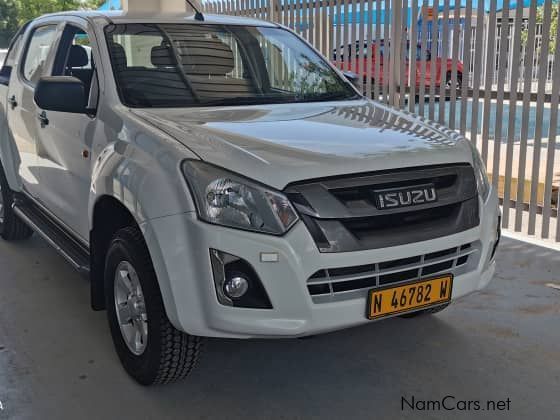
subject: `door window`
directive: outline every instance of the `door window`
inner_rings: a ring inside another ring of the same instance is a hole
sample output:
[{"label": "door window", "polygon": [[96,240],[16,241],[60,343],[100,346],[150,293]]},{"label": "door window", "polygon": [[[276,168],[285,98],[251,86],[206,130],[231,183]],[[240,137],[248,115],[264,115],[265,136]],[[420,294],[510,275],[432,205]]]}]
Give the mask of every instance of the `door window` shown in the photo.
[{"label": "door window", "polygon": [[64,29],[54,61],[52,72],[52,76],[68,76],[76,78],[83,82],[85,94],[89,98],[88,103],[88,108],[92,109],[96,108],[97,102],[98,90],[96,70],[92,52],[92,46],[91,39],[87,33],[81,28],[71,25],[67,25]]},{"label": "door window", "polygon": [[45,73],[45,65],[55,38],[57,26],[55,25],[49,25],[37,28],[33,33],[26,54],[24,61],[23,74],[24,78],[35,85]]},{"label": "door window", "polygon": [[19,55],[21,47],[24,29],[25,29],[25,25],[23,28],[19,30],[11,44],[0,70],[0,84],[7,86],[9,85],[11,75],[13,66],[15,65],[16,59]]},{"label": "door window", "polygon": [[11,68],[15,65],[16,58],[20,50],[22,38],[22,35],[18,35],[15,39],[7,55],[3,64],[3,66],[9,67]]},{"label": "door window", "polygon": [[71,76],[83,81],[86,93],[90,91],[95,70],[93,60],[91,42],[90,38],[86,32],[80,28],[68,24],[64,29],[54,61],[52,73],[53,76]]}]

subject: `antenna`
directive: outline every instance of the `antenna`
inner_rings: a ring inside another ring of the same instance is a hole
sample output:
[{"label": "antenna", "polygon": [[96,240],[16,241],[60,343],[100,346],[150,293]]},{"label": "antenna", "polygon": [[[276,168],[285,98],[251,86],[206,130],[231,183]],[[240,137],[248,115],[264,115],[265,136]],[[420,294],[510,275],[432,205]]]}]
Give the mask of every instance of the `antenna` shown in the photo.
[{"label": "antenna", "polygon": [[196,7],[195,6],[191,0],[185,0],[191,7],[195,12],[195,20],[199,21],[203,21],[205,20],[203,15],[201,11]]}]

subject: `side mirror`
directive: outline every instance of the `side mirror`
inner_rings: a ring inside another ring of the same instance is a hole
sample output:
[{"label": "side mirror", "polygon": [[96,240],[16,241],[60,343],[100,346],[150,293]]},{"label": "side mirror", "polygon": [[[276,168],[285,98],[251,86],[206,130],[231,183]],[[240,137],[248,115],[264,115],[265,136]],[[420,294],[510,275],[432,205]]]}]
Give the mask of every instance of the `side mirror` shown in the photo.
[{"label": "side mirror", "polygon": [[51,77],[42,77],[37,85],[35,89],[35,101],[39,108],[49,111],[82,114],[86,114],[87,101],[84,85],[82,81],[74,77],[64,76],[55,76]]},{"label": "side mirror", "polygon": [[355,73],[351,71],[344,71],[343,74],[350,83],[354,84],[352,85],[358,88],[359,86],[359,76]]}]

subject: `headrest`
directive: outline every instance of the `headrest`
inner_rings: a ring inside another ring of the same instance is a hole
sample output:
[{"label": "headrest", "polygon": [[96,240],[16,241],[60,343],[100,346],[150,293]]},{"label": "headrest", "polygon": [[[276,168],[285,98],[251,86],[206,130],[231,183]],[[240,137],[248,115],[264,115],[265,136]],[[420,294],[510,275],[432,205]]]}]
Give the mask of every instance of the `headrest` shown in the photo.
[{"label": "headrest", "polygon": [[[175,41],[175,46],[179,52],[182,64],[187,74],[202,75],[210,75],[223,76],[231,72],[234,68],[235,64],[233,52],[229,46],[216,37],[211,37],[193,36],[191,37],[184,37]],[[157,67],[165,67],[174,66],[175,62],[171,48],[167,45],[157,46],[152,49],[152,64]]]},{"label": "headrest", "polygon": [[114,65],[118,68],[126,68],[128,63],[127,62],[127,58],[125,50],[123,46],[117,43],[112,43],[111,48],[112,56],[114,61]]},{"label": "headrest", "polygon": [[67,67],[72,68],[77,68],[87,66],[89,63],[89,56],[87,50],[83,46],[79,45],[72,45],[70,49],[69,57],[68,58]]},{"label": "headrest", "polygon": [[152,64],[156,67],[170,67],[175,66],[175,60],[173,59],[171,50],[168,46],[162,45],[160,46],[156,46],[152,48],[151,53],[151,60]]}]

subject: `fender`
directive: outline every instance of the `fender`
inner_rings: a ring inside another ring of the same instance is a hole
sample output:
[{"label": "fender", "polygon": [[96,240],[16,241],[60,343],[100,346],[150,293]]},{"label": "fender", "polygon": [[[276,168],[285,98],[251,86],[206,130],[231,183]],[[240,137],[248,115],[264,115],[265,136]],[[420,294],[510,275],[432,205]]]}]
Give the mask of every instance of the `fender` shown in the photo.
[{"label": "fender", "polygon": [[[164,265],[157,263],[162,261],[159,245],[156,241],[152,241],[146,231],[149,221],[167,216],[195,211],[194,203],[180,169],[181,162],[185,159],[197,159],[195,155],[177,141],[139,118],[131,118],[132,114],[128,112],[127,119],[113,120],[111,126],[120,128],[114,131],[106,124],[103,131],[106,136],[117,140],[104,144],[94,144],[93,151],[100,150],[93,166],[88,208],[88,218],[91,231],[94,227],[94,214],[97,202],[106,197],[113,198],[125,207],[143,232],[154,266],[168,317],[175,326],[179,326],[177,313],[168,274]],[[97,258],[92,254],[92,302],[94,309],[102,309],[102,282],[99,282],[100,274],[97,268],[99,262],[93,261]],[[102,117],[99,121],[104,124]]]},{"label": "fender", "polygon": [[[119,121],[119,129],[115,130],[102,120],[104,136],[99,136],[93,146],[96,157],[92,169],[88,211],[90,228],[93,224],[93,210],[98,198],[107,195],[115,198],[127,208],[139,224],[147,220],[182,213],[194,211],[195,205],[180,169],[181,162],[186,159],[199,159],[188,148],[158,129],[131,113],[127,113],[127,118]],[[99,137],[118,139],[108,142],[99,141]]]}]

